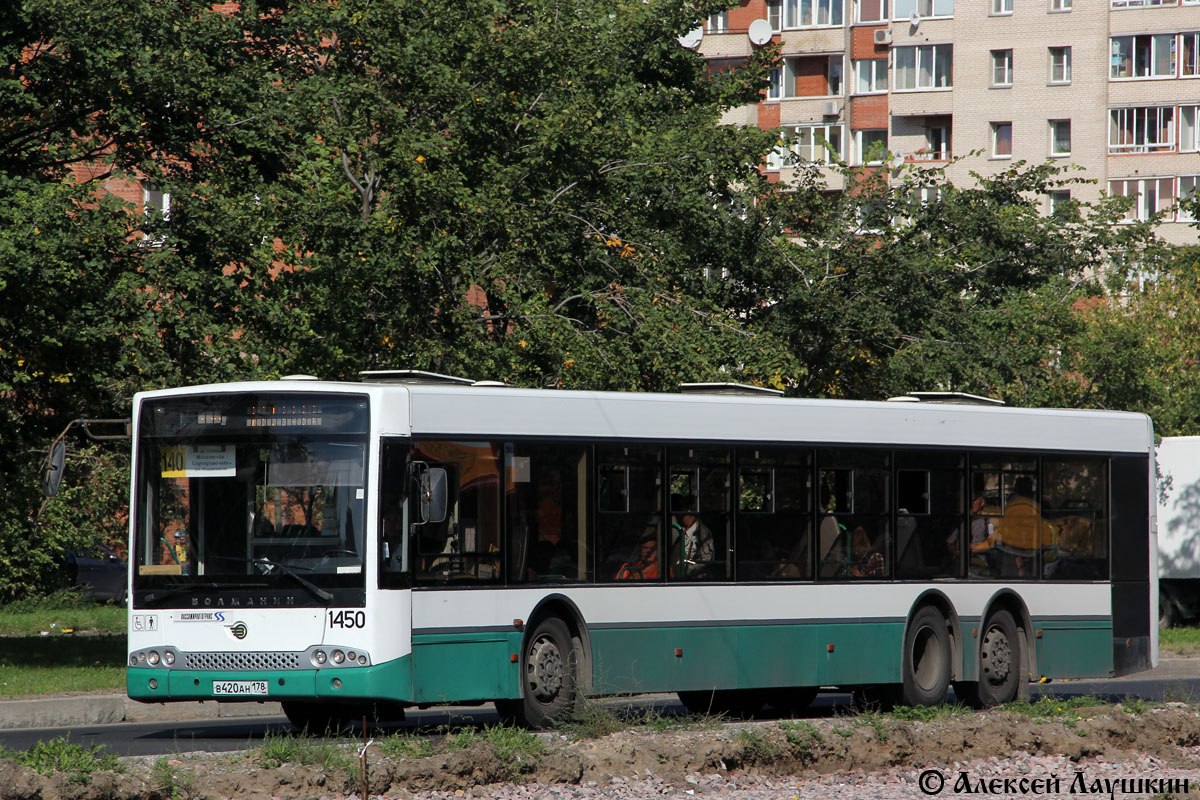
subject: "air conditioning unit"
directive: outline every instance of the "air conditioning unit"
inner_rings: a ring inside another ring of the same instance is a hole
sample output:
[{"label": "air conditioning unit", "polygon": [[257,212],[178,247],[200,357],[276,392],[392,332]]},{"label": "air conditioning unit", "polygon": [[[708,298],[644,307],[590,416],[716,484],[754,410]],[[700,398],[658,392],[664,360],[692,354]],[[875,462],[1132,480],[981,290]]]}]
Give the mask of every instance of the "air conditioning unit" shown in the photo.
[{"label": "air conditioning unit", "polygon": [[874,31],[874,43],[877,45],[889,45],[892,41],[892,32],[888,29],[879,29]]},{"label": "air conditioning unit", "polygon": [[822,112],[824,116],[837,116],[840,112],[841,109],[840,102],[835,100],[831,100],[823,102]]}]

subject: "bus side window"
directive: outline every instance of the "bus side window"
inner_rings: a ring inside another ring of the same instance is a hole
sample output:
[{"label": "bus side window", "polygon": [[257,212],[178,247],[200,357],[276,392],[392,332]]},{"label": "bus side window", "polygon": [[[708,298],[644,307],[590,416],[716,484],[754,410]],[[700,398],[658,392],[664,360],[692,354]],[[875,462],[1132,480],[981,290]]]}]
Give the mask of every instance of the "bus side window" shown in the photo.
[{"label": "bus side window", "polygon": [[409,560],[408,543],[404,506],[408,476],[405,468],[407,453],[406,443],[398,440],[386,440],[382,443],[379,496],[379,584],[381,588],[400,588],[408,585]]},{"label": "bus side window", "polygon": [[[508,581],[512,583],[539,582],[582,582],[590,579],[590,552],[588,548],[588,516],[586,512],[587,464],[587,448],[579,445],[553,445],[510,443],[505,446],[506,527]],[[624,487],[625,473],[611,476]],[[623,488],[614,495],[624,497]]]},{"label": "bus side window", "polygon": [[448,485],[448,513],[444,522],[419,525],[416,529],[416,578],[423,583],[502,583],[503,577],[500,572],[500,498],[502,445],[493,442],[434,440],[413,442],[412,458],[446,470]]},{"label": "bus side window", "polygon": [[633,446],[597,446],[596,451],[597,511],[595,519],[596,578],[600,581],[627,580],[658,580],[660,575],[660,557],[663,552],[662,530],[663,522],[662,449],[657,447]]},{"label": "bus side window", "polygon": [[811,451],[799,449],[769,448],[739,448],[737,455],[739,465],[736,498],[736,580],[743,581],[808,579],[812,576],[811,477]]}]

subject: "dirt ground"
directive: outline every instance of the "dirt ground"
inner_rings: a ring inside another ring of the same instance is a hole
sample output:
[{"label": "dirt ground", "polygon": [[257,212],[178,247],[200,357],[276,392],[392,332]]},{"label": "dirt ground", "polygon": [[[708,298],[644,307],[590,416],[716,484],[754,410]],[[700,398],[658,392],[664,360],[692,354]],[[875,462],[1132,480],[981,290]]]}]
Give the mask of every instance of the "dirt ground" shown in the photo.
[{"label": "dirt ground", "polygon": [[651,775],[664,786],[687,790],[697,775],[746,776],[792,776],[866,773],[903,766],[920,767],[955,764],[978,758],[1006,758],[1015,752],[1064,756],[1075,764],[1150,757],[1164,766],[1200,771],[1200,712],[1189,704],[1173,703],[1149,708],[1102,705],[1029,714],[1006,710],[948,715],[923,723],[873,713],[808,720],[750,722],[658,731],[642,725],[595,738],[573,738],[564,734],[541,735],[545,752],[501,757],[489,741],[476,741],[465,749],[454,749],[450,737],[434,737],[430,753],[417,756],[386,756],[378,745],[368,746],[363,764],[349,740],[339,764],[286,763],[268,769],[256,751],[237,755],[181,755],[166,759],[129,759],[120,771],[92,773],[85,779],[66,770],[46,777],[9,761],[0,760],[0,797],[4,800],[168,800],[242,798],[247,800],[363,797],[364,774],[369,795],[401,798],[431,790],[470,796],[499,796],[506,785],[597,786]]}]

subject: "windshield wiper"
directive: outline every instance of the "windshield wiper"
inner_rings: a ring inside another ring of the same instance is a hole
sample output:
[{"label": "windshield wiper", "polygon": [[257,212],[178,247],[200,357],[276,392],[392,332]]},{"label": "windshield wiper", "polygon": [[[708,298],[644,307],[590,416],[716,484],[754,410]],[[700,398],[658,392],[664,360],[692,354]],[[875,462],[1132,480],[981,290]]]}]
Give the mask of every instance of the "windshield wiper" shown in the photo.
[{"label": "windshield wiper", "polygon": [[234,561],[264,567],[264,574],[271,574],[272,570],[278,569],[279,572],[293,579],[316,597],[328,603],[334,599],[334,595],[320,587],[294,570],[298,568],[274,561],[266,557],[251,558],[216,556],[216,560]]}]

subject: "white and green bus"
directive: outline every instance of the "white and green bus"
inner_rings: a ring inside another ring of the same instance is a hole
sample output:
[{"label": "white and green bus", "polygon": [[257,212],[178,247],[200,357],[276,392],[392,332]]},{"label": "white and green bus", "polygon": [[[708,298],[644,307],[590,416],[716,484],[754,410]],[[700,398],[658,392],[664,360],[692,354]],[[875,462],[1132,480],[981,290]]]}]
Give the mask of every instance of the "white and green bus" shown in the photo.
[{"label": "white and green bus", "polygon": [[949,692],[983,706],[1014,700],[1033,679],[1120,675],[1152,667],[1157,657],[1153,433],[1149,418],[1131,413],[1007,408],[951,402],[859,402],[752,396],[709,385],[676,394],[527,390],[412,372],[367,374],[361,384],[297,378],[145,392],[135,397],[130,556],[128,695],[138,701],[280,701],[291,721],[303,725],[432,705],[494,702],[503,716],[539,727],[572,712],[586,695],[675,691],[687,707],[746,713],[767,704],[792,712],[829,687],[914,705],[944,702]]}]

